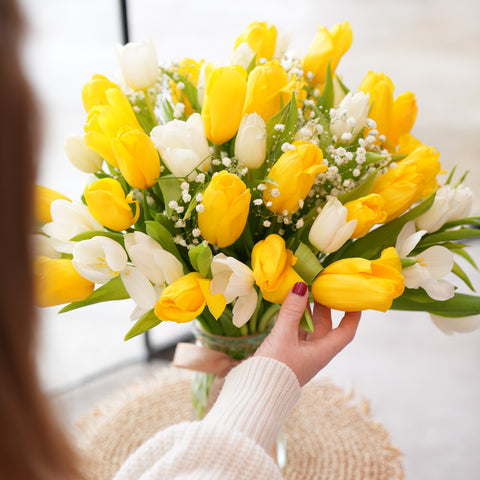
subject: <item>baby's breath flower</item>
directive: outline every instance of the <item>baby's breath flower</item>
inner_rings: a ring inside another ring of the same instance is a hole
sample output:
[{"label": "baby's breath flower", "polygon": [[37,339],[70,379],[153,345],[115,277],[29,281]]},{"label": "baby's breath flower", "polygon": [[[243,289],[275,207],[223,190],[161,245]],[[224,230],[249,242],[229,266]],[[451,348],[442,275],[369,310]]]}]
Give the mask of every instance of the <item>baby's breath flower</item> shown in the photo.
[{"label": "baby's breath flower", "polygon": [[263,225],[265,228],[269,228],[271,225],[271,221],[267,220],[266,219],[263,223]]},{"label": "baby's breath flower", "polygon": [[253,201],[254,205],[258,206],[262,205],[263,201],[262,199],[256,199]]},{"label": "baby's breath flower", "polygon": [[202,193],[198,193],[195,197],[195,198],[197,202],[201,202],[203,200],[203,196]]},{"label": "baby's breath flower", "polygon": [[192,231],[192,233],[193,237],[197,237],[201,236],[201,230],[198,228],[194,228]]},{"label": "baby's breath flower", "polygon": [[263,191],[267,189],[265,188],[267,188],[265,184],[259,184],[257,187],[257,188],[259,191]]},{"label": "baby's breath flower", "polygon": [[203,204],[198,204],[195,208],[198,213],[203,213],[205,210],[205,208]]},{"label": "baby's breath flower", "polygon": [[184,190],[188,192],[190,186],[188,182],[182,182],[180,186],[182,190]]},{"label": "baby's breath flower", "polygon": [[270,192],[273,197],[275,197],[275,198],[280,196],[280,190],[277,188],[275,188],[270,191],[272,192]]},{"label": "baby's breath flower", "polygon": [[195,181],[198,183],[204,183],[205,179],[205,174],[203,173],[201,173],[196,176]]}]

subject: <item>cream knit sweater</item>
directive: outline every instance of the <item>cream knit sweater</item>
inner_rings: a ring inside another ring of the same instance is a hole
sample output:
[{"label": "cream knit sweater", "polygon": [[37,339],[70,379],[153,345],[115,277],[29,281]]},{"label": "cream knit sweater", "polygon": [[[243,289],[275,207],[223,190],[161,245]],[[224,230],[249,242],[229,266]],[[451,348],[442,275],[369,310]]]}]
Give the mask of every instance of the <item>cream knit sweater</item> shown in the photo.
[{"label": "cream knit sweater", "polygon": [[281,473],[273,460],[268,454],[288,414],[299,399],[300,387],[295,374],[284,364],[273,359],[264,357],[253,357],[243,362],[229,373],[218,399],[210,412],[202,421],[181,423],[159,432],[146,442],[124,464],[113,480],[187,480],[198,479],[213,480],[220,479],[224,480],[281,479]]}]

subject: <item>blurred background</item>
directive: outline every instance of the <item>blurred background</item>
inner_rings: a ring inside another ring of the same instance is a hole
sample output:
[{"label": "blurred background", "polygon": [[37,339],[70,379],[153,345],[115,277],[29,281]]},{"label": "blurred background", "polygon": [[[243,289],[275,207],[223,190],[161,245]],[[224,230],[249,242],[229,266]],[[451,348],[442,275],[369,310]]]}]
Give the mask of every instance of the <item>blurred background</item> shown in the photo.
[{"label": "blurred background", "polygon": [[[355,36],[352,47],[341,60],[337,71],[354,91],[369,70],[384,71],[394,82],[396,95],[408,90],[416,94],[419,110],[412,134],[440,150],[442,165],[447,169],[458,164],[458,171],[470,170],[466,184],[478,191],[480,168],[478,145],[480,131],[480,3],[476,0],[445,1],[441,0],[362,0],[298,0],[294,2],[267,0],[220,1],[216,0],[129,0],[130,40],[153,39],[160,62],[183,56],[220,62],[229,60],[235,39],[252,20],[266,20],[292,35],[290,47],[302,57],[316,33],[316,24],[330,26],[349,19]],[[354,343],[321,374],[370,401],[373,415],[391,432],[392,442],[404,452],[407,478],[476,479],[479,470],[480,390],[476,377],[480,360],[480,332],[447,336],[434,327],[427,314],[366,312]],[[81,101],[81,87],[96,72],[114,79],[119,75],[114,46],[121,41],[120,0],[20,0],[30,26],[23,61],[41,105],[43,140],[38,182],[76,199],[81,195],[88,177],[70,164],[62,148],[65,135],[82,132],[86,116]],[[106,393],[146,368],[144,339],[136,338],[123,343],[133,303],[122,301],[86,308],[58,316],[56,308],[41,310],[39,369],[45,388],[71,416],[90,407],[94,397]],[[160,325],[152,334],[152,342],[158,347],[170,345],[189,331],[189,325]],[[103,387],[92,396],[82,396],[82,391],[103,381]],[[472,242],[472,253],[480,259],[480,245]],[[480,288],[480,275],[470,270],[474,284]],[[472,213],[480,214],[480,195]]]}]

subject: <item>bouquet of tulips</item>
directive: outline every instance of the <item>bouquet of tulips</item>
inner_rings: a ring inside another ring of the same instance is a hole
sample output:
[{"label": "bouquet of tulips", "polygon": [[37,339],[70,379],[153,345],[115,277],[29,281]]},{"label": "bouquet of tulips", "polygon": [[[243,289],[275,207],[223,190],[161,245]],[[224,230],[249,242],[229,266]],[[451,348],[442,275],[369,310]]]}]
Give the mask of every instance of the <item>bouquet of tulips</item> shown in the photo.
[{"label": "bouquet of tulips", "polygon": [[[474,328],[480,308],[480,297],[456,292],[456,287],[444,278],[450,272],[473,290],[468,276],[454,258],[459,256],[476,266],[461,240],[480,235],[478,218],[469,217],[473,194],[452,171],[441,183],[439,153],[410,134],[417,112],[416,99],[410,91],[394,97],[394,85],[385,73],[368,72],[358,89],[351,90],[337,72],[338,63],[353,42],[349,22],[319,29],[303,59],[290,55],[284,38],[274,25],[255,21],[236,39],[230,64],[222,66],[187,58],[160,66],[152,43],[131,43],[117,50],[123,77],[117,84],[98,74],[85,84],[81,95],[87,114],[83,135],[67,137],[65,146],[68,158],[81,170],[90,173],[81,201],[73,201],[45,187],[37,186],[37,215],[40,231],[35,237],[36,298],[39,306],[66,305],[61,312],[101,302],[132,298],[136,306],[131,315],[134,324],[126,334],[127,340],[165,321],[188,322],[197,318],[208,332],[226,336],[243,336],[268,330],[289,289],[299,280],[308,283],[314,300],[331,308],[346,311],[399,309],[425,311],[443,319],[453,331],[459,316]],[[301,325],[308,331],[314,327],[307,311]]]}]

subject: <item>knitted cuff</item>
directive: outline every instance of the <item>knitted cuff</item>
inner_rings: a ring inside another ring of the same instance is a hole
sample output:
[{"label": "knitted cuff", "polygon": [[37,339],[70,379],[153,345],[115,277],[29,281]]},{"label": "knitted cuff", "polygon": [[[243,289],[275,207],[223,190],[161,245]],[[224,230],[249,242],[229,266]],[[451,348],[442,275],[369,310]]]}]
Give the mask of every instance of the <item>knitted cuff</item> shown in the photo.
[{"label": "knitted cuff", "polygon": [[213,423],[225,426],[242,432],[262,446],[266,451],[270,451],[287,416],[300,397],[300,386],[296,377],[292,370],[283,363],[268,357],[254,356],[243,362],[228,374],[220,394],[214,405],[204,421],[209,424]]}]

